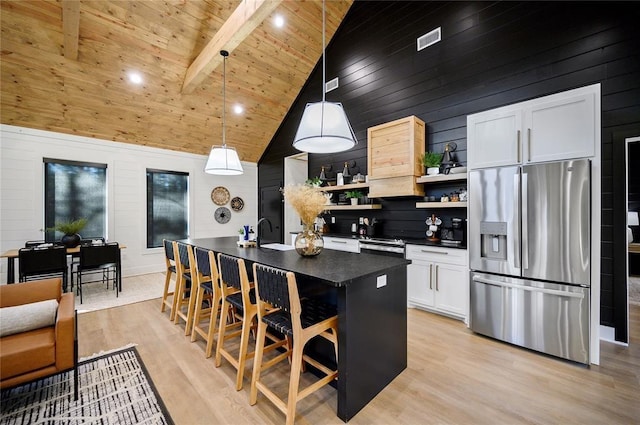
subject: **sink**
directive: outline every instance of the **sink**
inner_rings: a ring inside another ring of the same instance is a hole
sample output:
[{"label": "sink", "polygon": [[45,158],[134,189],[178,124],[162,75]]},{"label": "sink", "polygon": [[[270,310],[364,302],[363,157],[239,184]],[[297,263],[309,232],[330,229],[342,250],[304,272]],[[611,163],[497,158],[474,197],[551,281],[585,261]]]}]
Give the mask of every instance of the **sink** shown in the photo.
[{"label": "sink", "polygon": [[259,246],[262,248],[267,248],[282,251],[294,250],[295,249],[293,246],[279,243],[272,243],[263,245]]}]

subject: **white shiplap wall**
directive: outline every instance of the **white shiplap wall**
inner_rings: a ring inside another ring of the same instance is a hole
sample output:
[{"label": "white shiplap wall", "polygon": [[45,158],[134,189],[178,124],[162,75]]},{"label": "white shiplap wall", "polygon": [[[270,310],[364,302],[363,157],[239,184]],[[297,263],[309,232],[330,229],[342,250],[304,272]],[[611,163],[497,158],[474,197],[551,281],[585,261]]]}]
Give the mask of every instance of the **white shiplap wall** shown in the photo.
[{"label": "white shiplap wall", "polygon": [[[243,162],[244,174],[240,176],[215,176],[204,173],[205,156],[140,146],[6,125],[0,125],[0,252],[23,246],[26,240],[42,239],[44,218],[44,177],[43,157],[101,163],[107,163],[108,217],[108,240],[127,245],[122,254],[124,276],[155,272],[164,270],[164,254],[161,249],[146,249],[146,168],[189,172],[189,192],[190,236],[195,238],[237,235],[237,230],[245,224],[254,225],[257,221],[257,164]],[[233,212],[229,224],[219,224],[214,219],[214,211],[218,206],[212,203],[210,196],[211,190],[217,186],[225,186],[232,196],[240,196],[246,204],[241,212]],[[7,261],[3,258],[0,264],[0,282],[6,283]]]}]

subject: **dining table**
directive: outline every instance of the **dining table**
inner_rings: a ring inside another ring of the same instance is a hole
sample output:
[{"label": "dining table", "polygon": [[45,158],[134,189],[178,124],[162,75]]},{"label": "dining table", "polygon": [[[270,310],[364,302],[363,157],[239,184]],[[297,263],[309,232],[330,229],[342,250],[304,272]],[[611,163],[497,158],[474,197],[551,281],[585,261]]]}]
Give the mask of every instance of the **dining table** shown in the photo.
[{"label": "dining table", "polygon": [[[23,248],[13,248],[15,249],[10,249],[4,252],[0,255],[0,258],[7,258],[7,279],[6,283],[11,284],[15,283],[15,262],[19,257],[19,250]],[[81,246],[79,245],[75,247],[68,247],[66,250],[68,256],[75,257],[79,256]],[[126,248],[126,245],[119,244],[119,248],[122,249]],[[118,289],[121,290],[121,279],[119,279],[120,283]]]}]

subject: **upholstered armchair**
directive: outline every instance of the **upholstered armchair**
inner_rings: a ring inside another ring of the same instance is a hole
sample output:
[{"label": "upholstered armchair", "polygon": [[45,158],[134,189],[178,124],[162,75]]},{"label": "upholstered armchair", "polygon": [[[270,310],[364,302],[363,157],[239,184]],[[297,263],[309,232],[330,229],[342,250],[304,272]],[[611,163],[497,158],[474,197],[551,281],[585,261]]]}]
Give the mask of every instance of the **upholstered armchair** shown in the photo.
[{"label": "upholstered armchair", "polygon": [[75,301],[73,293],[62,293],[62,278],[53,278],[22,283],[0,285],[0,388],[4,389],[70,370],[74,370],[74,394],[77,400],[77,343]]}]

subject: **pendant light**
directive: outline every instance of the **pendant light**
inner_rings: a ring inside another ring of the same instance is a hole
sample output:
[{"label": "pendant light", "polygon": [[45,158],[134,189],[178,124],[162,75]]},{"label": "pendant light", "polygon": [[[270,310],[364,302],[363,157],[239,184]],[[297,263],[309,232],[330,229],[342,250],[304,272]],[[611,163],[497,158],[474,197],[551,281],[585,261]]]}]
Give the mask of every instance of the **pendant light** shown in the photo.
[{"label": "pendant light", "polygon": [[357,144],[357,140],[341,103],[325,101],[326,87],[325,42],[325,1],[323,0],[323,14],[322,37],[323,48],[322,61],[323,72],[322,81],[322,102],[307,103],[292,145],[300,151],[312,153],[330,153],[348,150]]},{"label": "pendant light", "polygon": [[237,153],[235,149],[226,145],[226,124],[225,120],[226,116],[226,60],[229,55],[228,51],[222,50],[219,52],[223,58],[223,99],[222,122],[222,146],[212,146],[204,171],[209,174],[220,175],[238,175],[243,174],[243,169]]}]

